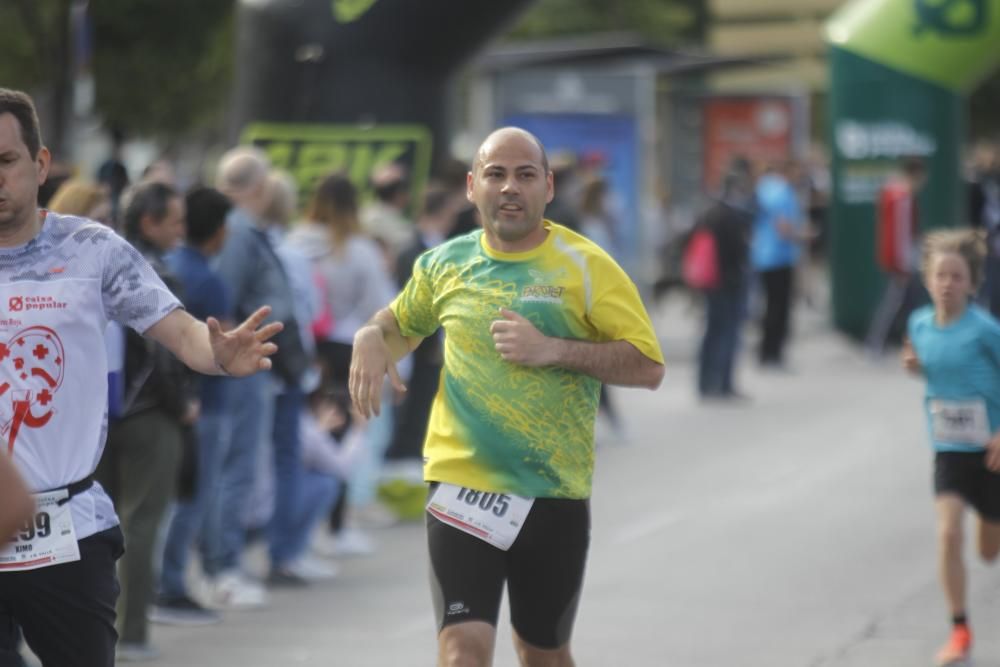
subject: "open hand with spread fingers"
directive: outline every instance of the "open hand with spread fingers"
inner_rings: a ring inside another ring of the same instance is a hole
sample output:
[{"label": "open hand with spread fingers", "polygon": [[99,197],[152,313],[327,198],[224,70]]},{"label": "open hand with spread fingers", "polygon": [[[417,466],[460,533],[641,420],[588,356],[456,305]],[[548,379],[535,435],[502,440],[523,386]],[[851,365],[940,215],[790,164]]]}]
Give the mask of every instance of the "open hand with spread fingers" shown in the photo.
[{"label": "open hand with spread fingers", "polygon": [[271,369],[271,361],[268,357],[276,352],[278,347],[268,340],[282,330],[283,325],[280,321],[261,326],[271,311],[270,307],[265,306],[260,308],[234,329],[224,332],[217,319],[209,317],[206,322],[208,327],[211,347],[217,365],[224,374],[239,377],[247,376],[259,371]]},{"label": "open hand with spread fingers", "polygon": [[554,364],[555,345],[559,339],[549,338],[539,331],[527,318],[511,310],[501,308],[500,313],[503,319],[492,321],[490,328],[496,350],[504,360],[518,365],[535,367]]}]

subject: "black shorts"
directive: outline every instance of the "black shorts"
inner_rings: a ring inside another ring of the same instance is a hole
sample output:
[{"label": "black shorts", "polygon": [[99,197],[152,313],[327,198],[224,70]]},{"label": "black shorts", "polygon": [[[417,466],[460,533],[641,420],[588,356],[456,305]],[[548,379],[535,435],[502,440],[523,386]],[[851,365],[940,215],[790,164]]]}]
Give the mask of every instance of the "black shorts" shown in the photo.
[{"label": "black shorts", "polygon": [[120,591],[114,565],[123,552],[123,534],[118,526],[79,540],[80,561],[27,571],[0,573],[0,667],[18,666],[22,664],[18,654],[19,626],[28,645],[41,660],[44,667],[114,667],[117,636],[115,625],[115,606]]},{"label": "black shorts", "polygon": [[581,593],[590,533],[589,500],[536,499],[515,542],[506,552],[445,523],[427,513],[427,529],[430,558],[432,591],[439,630],[447,626],[466,621],[485,621],[496,628],[504,585],[507,584],[512,625],[519,637],[532,646],[543,649],[557,649],[569,641]]},{"label": "black shorts", "polygon": [[993,522],[1000,522],[1000,473],[991,472],[985,465],[985,452],[938,452],[935,457],[934,486],[936,495],[952,493],[962,497],[983,519]]}]

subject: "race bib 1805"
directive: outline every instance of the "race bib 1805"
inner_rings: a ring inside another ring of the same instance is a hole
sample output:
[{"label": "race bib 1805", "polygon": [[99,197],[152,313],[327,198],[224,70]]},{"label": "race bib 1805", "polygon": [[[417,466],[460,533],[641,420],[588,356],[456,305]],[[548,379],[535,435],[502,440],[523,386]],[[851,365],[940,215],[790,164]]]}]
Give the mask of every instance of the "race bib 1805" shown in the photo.
[{"label": "race bib 1805", "polygon": [[514,543],[532,506],[534,499],[507,494],[482,492],[441,482],[428,502],[426,510],[439,520],[487,542],[505,551]]}]

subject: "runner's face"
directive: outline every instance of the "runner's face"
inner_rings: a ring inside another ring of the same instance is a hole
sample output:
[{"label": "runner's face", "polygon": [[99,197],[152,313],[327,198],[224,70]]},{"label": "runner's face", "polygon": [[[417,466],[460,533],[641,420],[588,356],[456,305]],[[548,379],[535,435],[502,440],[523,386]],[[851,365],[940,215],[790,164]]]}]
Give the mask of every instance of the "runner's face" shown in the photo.
[{"label": "runner's face", "polygon": [[928,269],[927,284],[930,295],[937,310],[949,313],[954,313],[964,307],[969,297],[973,292],[973,288],[968,264],[962,256],[956,253],[937,253],[931,257]]},{"label": "runner's face", "polygon": [[540,148],[528,136],[512,132],[498,134],[483,146],[472,173],[468,177],[467,198],[478,207],[486,234],[506,244],[529,242],[540,230],[546,204],[551,201],[554,192],[552,175],[544,170]]},{"label": "runner's face", "polygon": [[49,163],[49,154],[46,148],[40,149],[36,157],[32,158],[27,147],[22,140],[20,124],[12,114],[3,112],[0,116],[0,234],[9,235],[35,219],[38,188],[44,182],[47,175]]}]

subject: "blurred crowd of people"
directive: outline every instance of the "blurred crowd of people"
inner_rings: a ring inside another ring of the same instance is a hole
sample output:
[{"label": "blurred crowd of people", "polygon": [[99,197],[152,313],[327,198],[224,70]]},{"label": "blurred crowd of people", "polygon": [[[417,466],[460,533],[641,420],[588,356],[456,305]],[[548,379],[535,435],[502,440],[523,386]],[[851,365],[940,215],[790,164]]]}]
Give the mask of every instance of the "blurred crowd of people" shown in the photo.
[{"label": "blurred crowd of people", "polygon": [[[700,273],[707,282],[688,285],[701,291],[705,298],[705,326],[699,353],[697,388],[700,398],[709,401],[742,401],[749,398],[736,384],[734,374],[745,322],[755,314],[761,326],[755,354],[762,369],[784,370],[788,367],[786,349],[791,329],[791,315],[796,294],[811,302],[810,259],[821,253],[829,182],[792,160],[753,161],[746,156],[733,157],[721,180],[719,191],[687,235],[683,261],[687,267]],[[697,237],[708,238],[707,244],[691,242]]]},{"label": "blurred crowd of people", "polygon": [[[806,168],[794,161],[757,162],[739,155],[729,163],[717,195],[683,239],[692,262],[704,262],[691,241],[703,230],[712,237],[713,284],[696,286],[705,296],[705,328],[699,353],[698,394],[705,399],[739,400],[747,397],[734,386],[733,373],[745,323],[755,316],[761,326],[756,356],[762,368],[785,369],[793,300],[797,294],[811,303],[810,260],[825,255],[827,234],[826,221],[830,182],[828,171],[813,166]],[[928,179],[928,166],[922,157],[904,156],[879,187],[872,226],[876,263],[887,285],[877,302],[864,343],[869,357],[879,360],[887,346],[900,344],[909,313],[930,300],[920,278],[920,249],[927,221],[921,219],[919,199]],[[996,317],[1000,317],[1000,143],[981,139],[969,149],[965,175],[968,198],[964,223],[981,231],[988,243],[985,276],[977,300]]]}]

